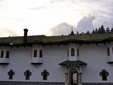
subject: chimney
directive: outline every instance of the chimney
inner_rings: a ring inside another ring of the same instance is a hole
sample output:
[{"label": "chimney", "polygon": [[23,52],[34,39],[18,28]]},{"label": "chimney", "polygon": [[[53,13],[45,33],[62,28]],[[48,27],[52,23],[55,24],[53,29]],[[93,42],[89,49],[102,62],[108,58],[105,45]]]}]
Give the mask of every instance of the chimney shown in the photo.
[{"label": "chimney", "polygon": [[27,35],[28,29],[25,28],[24,30],[24,34],[23,41],[25,44],[27,41]]}]

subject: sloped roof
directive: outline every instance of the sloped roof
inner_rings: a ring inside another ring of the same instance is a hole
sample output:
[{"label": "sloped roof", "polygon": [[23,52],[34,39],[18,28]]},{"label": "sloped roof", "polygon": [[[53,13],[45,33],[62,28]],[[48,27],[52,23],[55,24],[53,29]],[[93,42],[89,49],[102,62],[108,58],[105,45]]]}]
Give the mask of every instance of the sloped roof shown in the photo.
[{"label": "sloped roof", "polygon": [[88,64],[80,60],[72,61],[67,60],[63,62],[58,65],[65,66],[69,66],[82,65],[86,65]]},{"label": "sloped roof", "polygon": [[[69,35],[55,36],[48,36],[42,35],[28,36],[28,38],[26,44],[57,44],[68,43],[72,42],[77,43],[100,43],[104,42],[113,41],[113,34],[86,34],[82,35]],[[16,45],[21,45],[26,43],[23,43],[23,36],[19,36],[17,37],[0,37],[0,45],[10,45],[8,44],[12,43]]]}]

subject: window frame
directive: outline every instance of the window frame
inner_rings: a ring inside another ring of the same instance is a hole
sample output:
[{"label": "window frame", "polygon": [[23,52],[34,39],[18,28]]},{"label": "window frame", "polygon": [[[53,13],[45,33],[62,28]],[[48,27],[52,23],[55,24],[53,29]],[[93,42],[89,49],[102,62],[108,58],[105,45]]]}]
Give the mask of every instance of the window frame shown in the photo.
[{"label": "window frame", "polygon": [[8,73],[9,79],[12,80],[14,75],[15,75],[15,72],[11,69]]},{"label": "window frame", "polygon": [[109,74],[104,68],[100,73],[100,77],[101,76],[103,81],[107,81],[107,76],[108,78]]},{"label": "window frame", "polygon": [[8,51],[6,51],[6,58],[9,58],[10,52]]},{"label": "window frame", "polygon": [[30,80],[30,77],[32,74],[30,70],[27,70],[24,72],[25,80]]},{"label": "window frame", "polygon": [[4,56],[4,51],[2,49],[0,57],[3,58]]},{"label": "window frame", "polygon": [[71,48],[71,55],[72,57],[75,56],[75,49],[73,48]]},{"label": "window frame", "polygon": [[37,57],[38,53],[37,49],[34,49],[33,52],[33,56],[34,58]]},{"label": "window frame", "polygon": [[44,51],[40,50],[39,55],[40,59],[41,58],[43,57],[43,52]]}]

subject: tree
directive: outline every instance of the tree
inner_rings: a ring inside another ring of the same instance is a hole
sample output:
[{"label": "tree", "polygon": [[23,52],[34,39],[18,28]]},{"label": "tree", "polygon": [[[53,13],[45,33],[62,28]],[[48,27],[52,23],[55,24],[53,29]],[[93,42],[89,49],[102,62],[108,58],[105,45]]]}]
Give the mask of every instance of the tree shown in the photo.
[{"label": "tree", "polygon": [[109,34],[110,32],[109,26],[107,29],[106,27],[106,33]]},{"label": "tree", "polygon": [[111,33],[113,33],[113,26],[111,29]]}]

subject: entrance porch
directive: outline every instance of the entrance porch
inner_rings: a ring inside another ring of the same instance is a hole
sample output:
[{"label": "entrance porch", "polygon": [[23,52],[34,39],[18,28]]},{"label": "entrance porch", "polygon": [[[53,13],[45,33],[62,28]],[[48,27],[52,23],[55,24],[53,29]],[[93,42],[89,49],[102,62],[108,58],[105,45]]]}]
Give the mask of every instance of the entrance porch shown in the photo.
[{"label": "entrance porch", "polygon": [[65,85],[82,85],[82,75],[81,66],[88,65],[84,62],[79,60],[74,61],[70,61],[69,60],[65,61],[59,64],[60,65],[65,67]]}]

